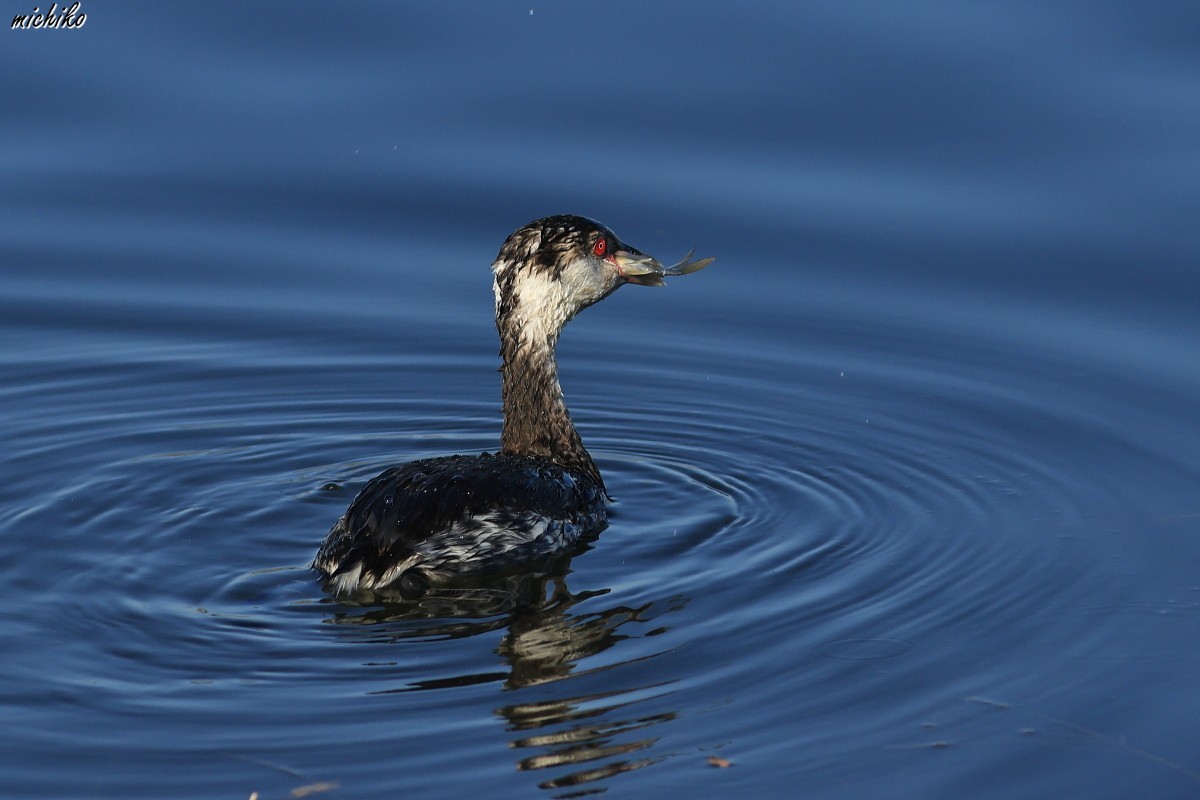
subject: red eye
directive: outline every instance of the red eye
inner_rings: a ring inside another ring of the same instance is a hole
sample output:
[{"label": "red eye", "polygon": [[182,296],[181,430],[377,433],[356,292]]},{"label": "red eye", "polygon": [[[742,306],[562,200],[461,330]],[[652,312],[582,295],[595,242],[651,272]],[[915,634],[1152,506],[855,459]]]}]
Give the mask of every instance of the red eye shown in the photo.
[{"label": "red eye", "polygon": [[602,237],[593,245],[593,251],[596,256],[603,257],[607,254],[607,239]]}]

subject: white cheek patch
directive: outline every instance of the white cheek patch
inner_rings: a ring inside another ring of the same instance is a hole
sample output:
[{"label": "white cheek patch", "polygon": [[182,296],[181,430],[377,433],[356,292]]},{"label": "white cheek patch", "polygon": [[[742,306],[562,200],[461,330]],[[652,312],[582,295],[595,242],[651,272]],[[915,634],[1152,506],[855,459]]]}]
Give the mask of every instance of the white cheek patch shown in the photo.
[{"label": "white cheek patch", "polygon": [[534,334],[543,334],[550,331],[558,331],[573,316],[576,306],[567,296],[567,287],[563,282],[543,273],[526,273],[519,278],[514,288],[516,297],[515,313],[522,324],[522,335]]},{"label": "white cheek patch", "polygon": [[493,283],[494,299],[497,315],[501,308],[501,276],[513,275],[507,289],[512,293],[507,303],[518,333],[528,345],[536,345],[540,342],[557,340],[558,331],[582,309],[602,299],[614,290],[619,283],[615,264],[609,269],[607,264],[598,266],[597,262],[585,258],[565,265],[557,276],[540,269],[523,269],[518,265],[507,261],[494,264],[496,278]]},{"label": "white cheek patch", "polygon": [[576,311],[602,299],[616,287],[616,266],[605,262],[603,268],[597,268],[595,263],[577,262],[570,265],[564,270],[562,281],[575,302]]}]

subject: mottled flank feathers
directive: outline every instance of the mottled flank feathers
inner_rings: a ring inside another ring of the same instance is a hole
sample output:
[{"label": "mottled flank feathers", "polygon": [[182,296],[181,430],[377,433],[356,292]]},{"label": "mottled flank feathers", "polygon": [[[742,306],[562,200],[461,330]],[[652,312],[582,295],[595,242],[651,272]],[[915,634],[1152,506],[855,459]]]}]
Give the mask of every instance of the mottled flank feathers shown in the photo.
[{"label": "mottled flank feathers", "polygon": [[605,523],[605,496],[602,488],[584,476],[575,475],[543,458],[485,453],[478,456],[453,456],[420,460],[387,470],[369,482],[334,526],[317,555],[314,566],[326,574],[326,586],[341,595],[355,590],[391,588],[417,595],[432,583],[480,568],[496,569],[564,549]]}]

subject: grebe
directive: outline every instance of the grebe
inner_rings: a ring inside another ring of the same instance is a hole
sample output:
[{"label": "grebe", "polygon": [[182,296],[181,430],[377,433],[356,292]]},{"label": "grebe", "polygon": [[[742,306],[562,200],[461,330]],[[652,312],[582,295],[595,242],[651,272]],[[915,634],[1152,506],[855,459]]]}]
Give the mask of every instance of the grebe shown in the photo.
[{"label": "grebe", "polygon": [[662,287],[664,275],[684,275],[708,265],[713,259],[685,259],[670,268],[619,240],[609,228],[581,216],[559,215],[536,220],[508,236],[493,263],[496,323],[500,340],[503,416],[501,448],[496,454],[461,455],[424,459],[386,470],[366,484],[323,541],[312,566],[323,574],[325,587],[339,596],[366,590],[393,590],[415,597],[455,576],[501,569],[563,550],[606,524],[608,494],[599,471],[570,418],[557,376],[555,346],[563,326],[583,309],[603,299],[625,283]]}]

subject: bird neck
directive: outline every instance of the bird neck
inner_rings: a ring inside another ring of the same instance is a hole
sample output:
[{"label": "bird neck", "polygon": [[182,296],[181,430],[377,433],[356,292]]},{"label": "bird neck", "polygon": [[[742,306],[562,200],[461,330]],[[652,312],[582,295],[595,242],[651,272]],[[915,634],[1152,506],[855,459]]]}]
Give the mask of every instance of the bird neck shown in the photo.
[{"label": "bird neck", "polygon": [[496,320],[501,342],[503,415],[504,419],[501,440],[502,450],[510,454],[540,457],[590,478],[603,488],[599,471],[587,450],[569,415],[558,378],[555,352],[558,330],[548,330],[535,319],[521,320],[514,315],[502,315]]}]

